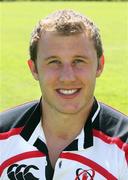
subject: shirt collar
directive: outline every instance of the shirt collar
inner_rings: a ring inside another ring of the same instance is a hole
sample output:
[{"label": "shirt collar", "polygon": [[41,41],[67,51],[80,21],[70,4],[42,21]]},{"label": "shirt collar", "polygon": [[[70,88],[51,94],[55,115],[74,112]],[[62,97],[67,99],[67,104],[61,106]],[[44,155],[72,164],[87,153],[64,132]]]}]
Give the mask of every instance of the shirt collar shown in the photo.
[{"label": "shirt collar", "polygon": [[[42,114],[41,99],[39,103],[38,102],[34,109],[30,114],[29,118],[28,118],[24,127],[22,131],[21,132],[21,136],[32,145],[36,146],[39,150],[43,144],[45,147],[45,148],[42,148],[46,151],[46,142],[43,130],[41,124],[41,116]],[[92,146],[93,146],[93,142],[92,125],[93,121],[95,120],[100,110],[100,106],[98,102],[94,98],[94,102],[90,113],[85,125],[80,133],[70,145],[64,149],[64,151],[68,151],[81,150],[88,148]],[[40,146],[40,148],[38,147],[37,146]]]}]

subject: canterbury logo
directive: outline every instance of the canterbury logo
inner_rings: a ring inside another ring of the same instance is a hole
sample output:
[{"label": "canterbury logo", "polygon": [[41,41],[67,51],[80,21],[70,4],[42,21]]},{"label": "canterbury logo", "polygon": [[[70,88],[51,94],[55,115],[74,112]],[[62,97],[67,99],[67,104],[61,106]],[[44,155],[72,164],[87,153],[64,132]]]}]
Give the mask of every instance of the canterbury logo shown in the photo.
[{"label": "canterbury logo", "polygon": [[94,180],[95,172],[93,169],[84,170],[81,168],[80,168],[76,170],[76,175],[75,180]]},{"label": "canterbury logo", "polygon": [[16,164],[14,164],[10,166],[7,171],[8,178],[11,180],[39,180],[39,178],[36,178],[33,174],[34,170],[39,170],[39,168],[33,165],[30,165],[28,166],[24,164],[20,165]]}]

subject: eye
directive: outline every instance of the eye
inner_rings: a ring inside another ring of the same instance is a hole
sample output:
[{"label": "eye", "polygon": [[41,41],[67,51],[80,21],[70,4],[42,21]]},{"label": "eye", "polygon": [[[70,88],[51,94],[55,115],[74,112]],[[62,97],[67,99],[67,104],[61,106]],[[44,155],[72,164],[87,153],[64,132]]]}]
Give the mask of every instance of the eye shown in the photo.
[{"label": "eye", "polygon": [[48,64],[49,68],[57,69],[60,68],[61,64],[61,61],[57,59],[51,59],[49,60],[47,66]]},{"label": "eye", "polygon": [[55,60],[51,60],[47,63],[50,64],[58,64],[58,65],[62,63],[58,60],[56,58]]},{"label": "eye", "polygon": [[75,59],[73,62],[73,64],[82,64],[86,62],[82,59]]}]

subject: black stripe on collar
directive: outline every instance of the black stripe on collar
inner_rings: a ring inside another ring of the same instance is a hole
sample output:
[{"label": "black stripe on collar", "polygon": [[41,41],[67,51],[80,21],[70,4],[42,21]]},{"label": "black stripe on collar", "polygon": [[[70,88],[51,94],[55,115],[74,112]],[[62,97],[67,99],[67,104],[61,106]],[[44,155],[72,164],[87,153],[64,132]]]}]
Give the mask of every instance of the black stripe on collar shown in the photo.
[{"label": "black stripe on collar", "polygon": [[40,102],[39,102],[31,113],[28,119],[25,120],[27,121],[25,125],[25,126],[21,132],[20,135],[27,141],[28,141],[35,129],[40,121],[41,116],[42,112],[40,111],[42,111],[41,104],[41,99]]},{"label": "black stripe on collar", "polygon": [[48,155],[48,150],[46,145],[43,141],[38,138],[35,142],[34,145],[36,148],[37,146],[37,149],[47,155]]},{"label": "black stripe on collar", "polygon": [[64,149],[64,151],[67,151],[78,150],[78,139],[75,139],[71,144]]},{"label": "black stripe on collar", "polygon": [[90,118],[86,123],[84,127],[84,149],[88,148],[92,146],[93,146],[93,140],[92,127],[92,121]]},{"label": "black stripe on collar", "polygon": [[89,147],[93,146],[93,140],[92,125],[92,119],[98,109],[98,104],[95,98],[94,101],[94,102],[90,113],[87,120],[85,125],[84,128],[84,147],[85,149]]}]

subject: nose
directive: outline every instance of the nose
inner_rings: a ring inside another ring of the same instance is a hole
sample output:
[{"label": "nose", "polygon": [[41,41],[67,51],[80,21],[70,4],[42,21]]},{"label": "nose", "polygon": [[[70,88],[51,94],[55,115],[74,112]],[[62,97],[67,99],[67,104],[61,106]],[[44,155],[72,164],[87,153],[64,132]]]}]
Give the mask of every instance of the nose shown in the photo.
[{"label": "nose", "polygon": [[74,70],[72,66],[70,65],[64,65],[61,70],[60,75],[60,81],[65,82],[72,82],[76,80],[76,78]]}]

